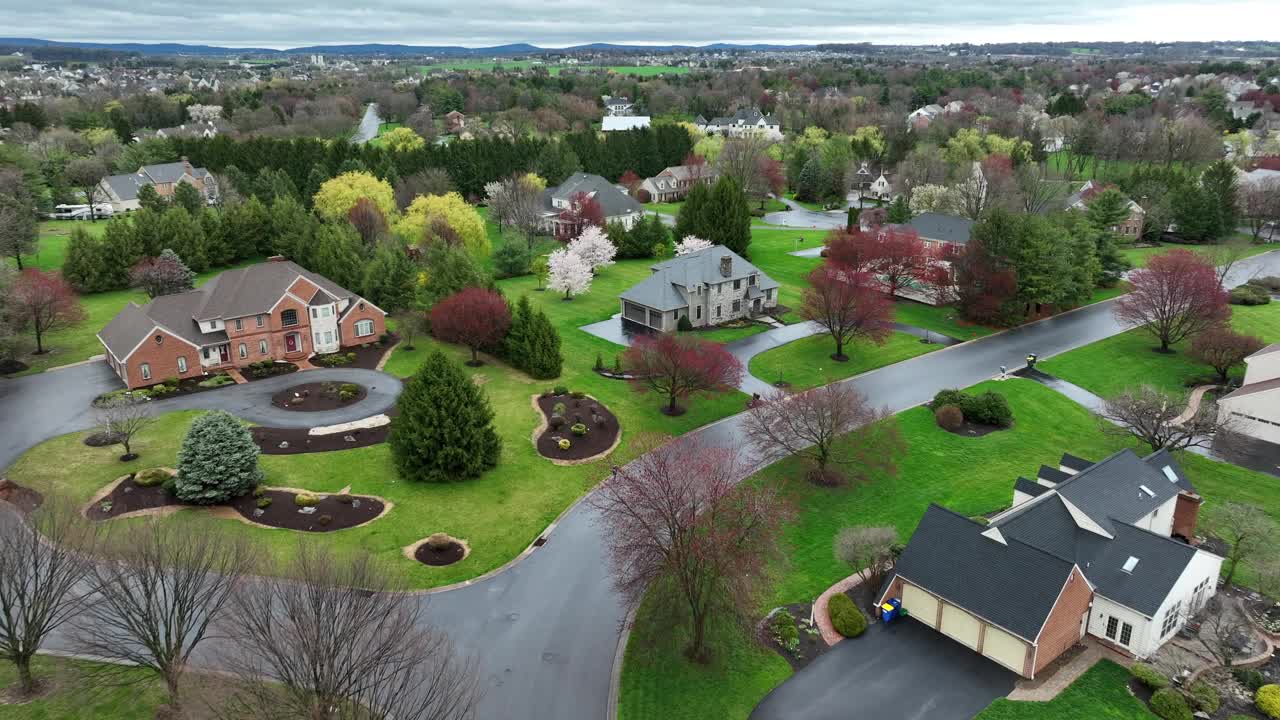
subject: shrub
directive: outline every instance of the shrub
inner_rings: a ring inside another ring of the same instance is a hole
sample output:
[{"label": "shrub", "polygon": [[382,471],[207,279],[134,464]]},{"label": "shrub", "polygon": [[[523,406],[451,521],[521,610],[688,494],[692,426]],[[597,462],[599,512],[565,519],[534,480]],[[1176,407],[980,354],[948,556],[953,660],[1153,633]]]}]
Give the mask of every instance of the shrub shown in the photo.
[{"label": "shrub", "polygon": [[563,402],[558,402],[553,405],[553,410],[552,408],[553,415],[565,415],[567,412],[567,405]]},{"label": "shrub", "polygon": [[799,647],[799,633],[794,617],[789,611],[782,609],[773,614],[769,621],[769,630],[774,640],[783,647],[793,652]]},{"label": "shrub", "polygon": [[1012,412],[1004,396],[992,391],[988,391],[975,397],[966,397],[965,403],[961,407],[965,419],[972,422],[1000,427],[1007,427],[1012,424],[1013,417]]},{"label": "shrub", "polygon": [[347,383],[340,386],[338,390],[338,399],[343,402],[348,402],[355,399],[360,394],[360,386],[353,384]]},{"label": "shrub", "polygon": [[576,436],[586,436],[588,429],[586,425],[582,423],[577,423],[570,427],[570,431]]},{"label": "shrub", "polygon": [[560,450],[565,451],[569,450],[571,447],[571,441],[566,438],[562,438],[557,443]]},{"label": "shrub", "polygon": [[1151,710],[1159,717],[1165,720],[1193,720],[1192,711],[1183,697],[1177,690],[1170,688],[1165,688],[1156,691],[1152,697],[1150,703]]},{"label": "shrub", "polygon": [[354,497],[348,494],[345,493],[334,496],[335,501],[341,504],[346,505],[350,505],[354,502]]},{"label": "shrub", "polygon": [[454,540],[447,534],[440,531],[429,536],[425,543],[428,548],[437,552],[445,550],[454,545]]},{"label": "shrub", "polygon": [[294,504],[300,507],[312,507],[317,505],[320,503],[321,499],[319,495],[308,493],[300,493],[294,496]]},{"label": "shrub", "polygon": [[1189,691],[1192,701],[1197,709],[1211,715],[1217,712],[1220,705],[1220,697],[1218,692],[1214,687],[1203,680],[1199,680],[1190,686]]},{"label": "shrub", "polygon": [[867,621],[865,615],[857,608],[849,597],[841,592],[832,596],[828,602],[828,614],[834,629],[844,637],[849,638],[857,637],[864,633],[867,628]]},{"label": "shrub", "polygon": [[1272,720],[1280,720],[1280,685],[1272,684],[1260,686],[1255,696],[1255,704],[1259,711]]},{"label": "shrub", "polygon": [[960,408],[954,405],[943,405],[935,410],[935,419],[939,427],[952,432],[958,431],[963,424],[964,417]]},{"label": "shrub", "polygon": [[1280,276],[1265,276],[1251,279],[1246,284],[1261,287],[1270,291],[1280,292]]},{"label": "shrub", "polygon": [[962,408],[968,397],[962,390],[956,389],[944,389],[937,393],[929,405],[930,409],[935,410],[946,405],[952,405]]},{"label": "shrub", "polygon": [[1268,304],[1271,300],[1270,294],[1264,288],[1254,285],[1241,285],[1231,290],[1229,296],[1229,302],[1232,304],[1251,306],[1263,305]]},{"label": "shrub", "polygon": [[566,421],[563,415],[555,414],[550,417],[549,424],[552,429],[558,430],[565,425]]},{"label": "shrub", "polygon": [[171,495],[176,495],[177,487],[177,476],[175,475],[169,477],[162,482],[162,486],[166,492],[167,492]]},{"label": "shrub", "polygon": [[1170,683],[1168,676],[1158,670],[1153,666],[1147,663],[1135,663],[1131,668],[1131,672],[1134,678],[1152,690],[1160,690],[1168,687]]},{"label": "shrub", "polygon": [[322,526],[326,526],[332,522],[332,516],[325,514],[321,514],[317,519],[318,524]]},{"label": "shrub", "polygon": [[585,392],[575,390],[570,393],[570,396],[575,399],[581,400],[586,396]]},{"label": "shrub", "polygon": [[677,330],[682,331],[690,331],[694,329],[687,315],[681,315],[677,323]]},{"label": "shrub", "polygon": [[171,477],[170,473],[162,468],[151,468],[141,471],[136,474],[133,479],[136,485],[142,487],[153,487],[161,485]]},{"label": "shrub", "polygon": [[566,395],[569,391],[567,387],[562,385],[558,385],[554,387],[554,391],[555,395]]},{"label": "shrub", "polygon": [[267,496],[263,496],[258,498],[256,502],[257,507],[261,509],[265,509],[271,505],[273,501],[272,497]]},{"label": "shrub", "polygon": [[597,352],[597,356],[595,362],[594,369],[598,371],[603,369],[603,359],[601,354]]},{"label": "shrub", "polygon": [[190,426],[178,454],[178,469],[174,494],[181,501],[194,504],[218,504],[243,495],[262,482],[262,472],[259,466],[259,450],[248,428],[233,416],[223,411],[211,411],[197,418]]},{"label": "shrub", "polygon": [[1233,675],[1238,682],[1252,693],[1254,693],[1265,684],[1265,679],[1261,672],[1255,669],[1240,668],[1233,671]]},{"label": "shrub", "polygon": [[345,356],[348,363],[353,362],[357,359],[357,354],[353,351],[348,351]]},{"label": "shrub", "polygon": [[152,397],[160,397],[171,393],[177,390],[176,384],[171,386],[164,383],[160,383],[147,389],[149,393]]},{"label": "shrub", "polygon": [[223,374],[218,374],[210,377],[197,383],[198,387],[203,388],[216,388],[236,383],[229,375]]},{"label": "shrub", "polygon": [[265,496],[267,492],[267,487],[260,485],[253,489],[252,494],[253,497],[261,497]]}]

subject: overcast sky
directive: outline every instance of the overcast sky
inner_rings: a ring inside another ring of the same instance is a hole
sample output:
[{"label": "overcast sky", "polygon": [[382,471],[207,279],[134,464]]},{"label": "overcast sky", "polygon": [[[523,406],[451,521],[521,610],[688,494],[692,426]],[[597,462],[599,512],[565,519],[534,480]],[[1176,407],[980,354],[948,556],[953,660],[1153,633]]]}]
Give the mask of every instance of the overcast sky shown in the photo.
[{"label": "overcast sky", "polygon": [[1280,3],[1275,0],[1176,2],[1153,0],[926,0],[863,3],[846,0],[757,0],[752,4],[736,0],[465,0],[362,0],[353,3],[330,0],[207,0],[183,3],[166,0],[0,0],[0,35],[71,41],[120,42],[175,42],[229,46],[286,48],[305,45],[373,42],[476,47],[523,41],[546,47],[602,42],[650,44],[874,42],[921,44],[955,42],[1150,40],[1154,41],[1275,39],[1280,17]]}]

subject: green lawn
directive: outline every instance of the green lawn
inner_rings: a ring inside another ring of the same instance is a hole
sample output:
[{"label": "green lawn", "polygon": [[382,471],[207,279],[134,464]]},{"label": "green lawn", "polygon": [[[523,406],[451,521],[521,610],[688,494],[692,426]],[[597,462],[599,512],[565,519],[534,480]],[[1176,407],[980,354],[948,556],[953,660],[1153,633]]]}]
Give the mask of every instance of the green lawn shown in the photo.
[{"label": "green lawn", "polygon": [[968,340],[986,336],[999,331],[999,329],[971,323],[960,318],[958,310],[952,306],[934,306],[907,300],[899,300],[894,303],[895,320],[902,323],[923,328],[962,340]]},{"label": "green lawn", "polygon": [[675,202],[653,202],[643,205],[646,210],[658,213],[668,214],[675,217],[683,206],[683,201]]},{"label": "green lawn", "polygon": [[[913,408],[895,417],[909,449],[899,462],[897,477],[878,476],[844,488],[820,488],[799,480],[804,472],[796,459],[786,459],[757,473],[751,482],[776,483],[787,491],[797,511],[797,520],[784,531],[783,542],[789,562],[774,569],[770,596],[758,611],[762,615],[776,605],[811,600],[851,570],[833,557],[832,540],[841,528],[854,525],[882,525],[896,527],[901,539],[907,540],[930,501],[971,516],[1009,505],[1015,477],[1031,473],[1041,463],[1054,464],[1064,451],[1095,460],[1128,446],[1145,455],[1146,451],[1127,441],[1102,433],[1087,410],[1049,389],[1027,380],[980,383],[974,391],[996,390],[1006,396],[1015,414],[1014,428],[979,438],[956,436],[938,429],[928,408]],[[681,638],[664,640],[648,605],[640,612],[634,637],[652,642],[630,642],[626,651],[620,702],[623,718],[744,718],[766,693],[790,674],[787,663],[739,633],[722,627],[714,636],[717,659],[707,667],[693,666],[681,654]],[[1185,453],[1179,460],[1210,505],[1225,498],[1259,504],[1280,521],[1280,484],[1273,478]],[[1074,714],[1042,717],[1111,717],[1106,715]]]},{"label": "green lawn", "polygon": [[796,193],[786,193],[785,197],[800,206],[807,209],[819,212],[825,212],[826,210],[823,203],[819,202],[800,201],[796,199]]},{"label": "green lawn", "polygon": [[[124,676],[131,684],[116,686],[90,682],[84,674],[93,664],[39,655],[33,662],[33,671],[40,680],[52,684],[52,689],[33,701],[19,705],[0,705],[0,718],[7,720],[129,720],[152,717],[166,699],[163,683],[156,681],[151,671],[131,670]],[[0,663],[0,690],[17,683],[17,674],[11,662]]]},{"label": "green lawn", "polygon": [[690,335],[695,337],[720,343],[727,343],[755,335],[769,330],[770,326],[757,322],[741,327],[722,327],[703,330],[696,330],[681,332],[682,335]]},{"label": "green lawn", "polygon": [[[1192,359],[1188,354],[1190,342],[1185,341],[1174,346],[1175,354],[1165,354],[1154,352],[1159,343],[1145,330],[1133,329],[1041,362],[1040,366],[1044,371],[1076,384],[1104,397],[1113,396],[1127,388],[1149,383],[1168,391],[1186,391],[1185,380],[1214,375],[1211,368]],[[1237,331],[1260,337],[1267,343],[1280,342],[1280,302],[1261,306],[1232,306],[1232,325]],[[1242,369],[1236,369],[1235,374],[1242,375]]]},{"label": "green lawn", "polygon": [[383,142],[382,136],[393,130],[403,126],[402,123],[394,122],[384,122],[379,125],[377,136],[370,140],[370,145],[377,147],[382,146]]},{"label": "green lawn", "polygon": [[[66,247],[73,229],[79,227],[94,235],[99,235],[105,230],[106,221],[100,220],[96,222],[67,220],[53,220],[49,221],[41,221],[38,226],[38,240],[36,252],[32,255],[23,256],[23,267],[35,267],[45,271],[61,269],[65,257]],[[4,260],[11,266],[17,267],[12,257]]]},{"label": "green lawn", "polygon": [[770,383],[781,380],[790,383],[792,390],[809,389],[924,354],[942,348],[937,344],[924,344],[916,336],[894,331],[882,346],[862,339],[844,349],[849,361],[837,362],[830,358],[836,347],[830,335],[825,333],[798,340],[760,354],[750,360],[750,371],[755,377]]},{"label": "green lawn", "polygon": [[1130,675],[1127,669],[1112,661],[1103,659],[1068,687],[1057,697],[1048,702],[1022,702],[999,698],[977,716],[974,720],[1063,720],[1070,718],[1097,720],[1154,720],[1156,716],[1149,712],[1144,703],[1129,692],[1127,685]]},{"label": "green lawn", "polygon": [[[1168,243],[1160,243],[1153,247],[1146,247],[1142,248],[1126,247],[1121,250],[1121,255],[1136,268],[1144,267],[1151,257],[1175,248],[1190,249],[1194,251],[1200,251],[1201,247]],[[1274,245],[1266,244],[1257,244],[1248,246],[1245,257],[1250,257],[1267,252],[1274,249]]]}]

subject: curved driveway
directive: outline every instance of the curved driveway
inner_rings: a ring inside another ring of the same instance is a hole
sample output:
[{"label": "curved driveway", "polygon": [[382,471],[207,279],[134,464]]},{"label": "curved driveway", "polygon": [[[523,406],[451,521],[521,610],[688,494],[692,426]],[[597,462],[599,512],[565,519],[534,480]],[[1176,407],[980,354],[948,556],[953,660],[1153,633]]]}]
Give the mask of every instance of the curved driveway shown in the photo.
[{"label": "curved driveway", "polygon": [[351,142],[357,144],[363,144],[368,142],[378,136],[378,131],[382,121],[377,112],[377,107],[376,103],[369,103],[366,108],[359,125],[352,137]]},{"label": "curved driveway", "polygon": [[[486,692],[477,714],[480,719],[527,719],[599,720],[607,715],[611,672],[626,611],[610,586],[596,514],[586,503],[579,503],[564,516],[545,545],[509,569],[461,588],[422,596],[432,620],[447,629],[462,650],[477,655]],[[1112,302],[1104,302],[1003,333],[957,345],[842,381],[855,386],[877,404],[897,412],[928,401],[937,390],[974,384],[997,375],[1000,364],[1016,369],[1030,351],[1045,358],[1124,331],[1111,314]],[[710,442],[734,448],[745,457],[740,414],[695,431]],[[1244,261],[1238,271],[1244,278],[1256,271],[1280,275],[1280,252]],[[40,411],[39,398],[26,393],[27,407],[4,406],[4,416]]]}]

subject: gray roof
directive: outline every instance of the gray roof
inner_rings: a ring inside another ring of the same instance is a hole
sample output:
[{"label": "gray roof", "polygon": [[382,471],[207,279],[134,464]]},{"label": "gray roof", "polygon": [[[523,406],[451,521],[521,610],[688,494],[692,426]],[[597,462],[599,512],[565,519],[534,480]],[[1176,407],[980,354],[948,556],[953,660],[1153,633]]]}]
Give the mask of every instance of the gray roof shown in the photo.
[{"label": "gray roof", "polygon": [[138,305],[130,302],[97,334],[99,338],[118,358],[122,358],[147,335],[156,324]]},{"label": "gray roof", "polygon": [[1015,539],[1004,544],[982,535],[986,528],[980,524],[932,503],[925,512],[908,545],[897,562],[894,572],[909,581],[1029,641],[1034,641],[1053,607],[1075,564]]},{"label": "gray roof", "polygon": [[[121,201],[129,201],[137,199],[139,191],[142,187],[156,183],[173,183],[181,179],[187,172],[188,163],[177,162],[143,166],[136,173],[107,176],[104,180]],[[210,177],[210,173],[204,168],[191,167],[191,175],[196,178]]]},{"label": "gray roof", "polygon": [[763,119],[766,125],[779,125],[775,115],[765,115],[757,108],[741,108],[731,116],[714,117],[708,124],[713,126],[756,125]]},{"label": "gray roof", "polygon": [[628,194],[598,175],[579,172],[575,173],[559,186],[546,189],[543,194],[543,203],[544,211],[553,212],[561,212],[552,203],[552,199],[568,200],[578,193],[585,193],[592,196],[600,205],[606,218],[621,216],[631,213],[643,213],[643,206]]},{"label": "gray roof", "polygon": [[[672,310],[688,306],[687,290],[703,285],[710,285],[746,278],[754,273],[758,275],[757,286],[761,291],[780,287],[778,283],[730,249],[717,245],[652,265],[653,274],[622,293],[621,298],[658,310]],[[729,256],[731,260],[730,275],[726,277],[721,271],[721,258]]]},{"label": "gray roof", "polygon": [[1059,462],[1060,466],[1066,467],[1078,472],[1086,469],[1094,464],[1093,461],[1087,460],[1064,452]]},{"label": "gray roof", "polygon": [[1041,465],[1037,473],[1037,478],[1056,484],[1063,482],[1073,476],[1068,473],[1063,472],[1056,468],[1045,465]]},{"label": "gray roof", "polygon": [[1015,481],[1014,490],[1035,497],[1051,490],[1046,486],[1021,476]]},{"label": "gray roof", "polygon": [[974,221],[963,217],[930,212],[926,212],[914,216],[905,226],[914,230],[923,239],[946,242],[956,244],[965,244],[969,241]]}]

